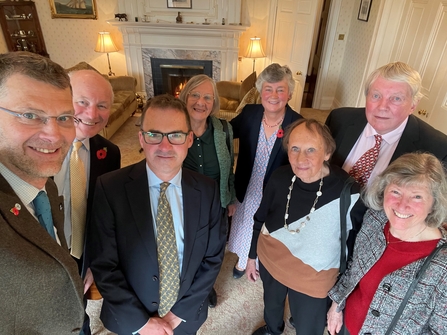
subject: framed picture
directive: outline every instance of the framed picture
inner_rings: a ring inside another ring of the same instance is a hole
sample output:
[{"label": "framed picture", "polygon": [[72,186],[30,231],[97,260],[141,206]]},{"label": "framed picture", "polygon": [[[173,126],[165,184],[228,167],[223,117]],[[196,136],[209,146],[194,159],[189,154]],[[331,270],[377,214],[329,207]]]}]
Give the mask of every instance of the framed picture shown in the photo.
[{"label": "framed picture", "polygon": [[361,0],[360,2],[360,6],[358,16],[358,20],[364,21],[366,22],[368,21],[371,7],[372,0]]},{"label": "framed picture", "polygon": [[49,0],[51,9],[51,14],[52,18],[58,18],[81,19],[97,19],[95,0]]},{"label": "framed picture", "polygon": [[191,9],[192,7],[192,0],[167,0],[167,7],[170,8],[184,8]]}]

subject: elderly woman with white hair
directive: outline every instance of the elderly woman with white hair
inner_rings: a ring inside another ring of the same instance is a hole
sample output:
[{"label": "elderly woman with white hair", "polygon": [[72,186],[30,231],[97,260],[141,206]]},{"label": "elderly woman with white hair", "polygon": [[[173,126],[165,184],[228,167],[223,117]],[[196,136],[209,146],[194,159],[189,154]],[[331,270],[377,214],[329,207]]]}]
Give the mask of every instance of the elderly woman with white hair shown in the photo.
[{"label": "elderly woman with white hair", "polygon": [[366,190],[364,197],[365,204],[370,208],[365,215],[362,226],[355,243],[353,260],[348,269],[328,294],[333,302],[328,314],[328,330],[332,334],[447,334],[447,233],[446,229],[447,211],[447,180],[445,170],[440,162],[435,156],[425,153],[414,153],[401,156],[387,167],[371,184]]}]

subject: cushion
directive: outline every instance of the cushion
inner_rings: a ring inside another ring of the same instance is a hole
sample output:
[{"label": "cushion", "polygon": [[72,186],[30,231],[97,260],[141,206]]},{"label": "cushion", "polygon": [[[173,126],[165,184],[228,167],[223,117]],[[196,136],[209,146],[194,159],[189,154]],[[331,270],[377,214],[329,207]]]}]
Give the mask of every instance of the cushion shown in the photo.
[{"label": "cushion", "polygon": [[239,99],[240,101],[244,98],[248,91],[250,91],[254,86],[255,88],[256,78],[256,72],[254,72],[248,76],[241,84],[239,91]]},{"label": "cushion", "polygon": [[242,100],[235,112],[237,114],[236,115],[240,113],[246,104],[253,104],[260,103],[260,97],[259,93],[256,88],[257,87],[253,87],[253,88],[249,90]]}]

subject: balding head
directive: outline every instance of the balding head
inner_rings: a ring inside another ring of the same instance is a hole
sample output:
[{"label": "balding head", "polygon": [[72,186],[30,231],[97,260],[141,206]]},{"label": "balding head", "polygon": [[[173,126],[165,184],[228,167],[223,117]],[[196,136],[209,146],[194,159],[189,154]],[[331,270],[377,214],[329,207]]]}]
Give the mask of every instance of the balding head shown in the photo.
[{"label": "balding head", "polygon": [[97,72],[92,70],[80,70],[69,73],[73,94],[73,103],[76,117],[80,119],[79,123],[76,127],[76,139],[81,140],[93,137],[106,126],[110,113],[113,102],[113,91],[110,82]]}]

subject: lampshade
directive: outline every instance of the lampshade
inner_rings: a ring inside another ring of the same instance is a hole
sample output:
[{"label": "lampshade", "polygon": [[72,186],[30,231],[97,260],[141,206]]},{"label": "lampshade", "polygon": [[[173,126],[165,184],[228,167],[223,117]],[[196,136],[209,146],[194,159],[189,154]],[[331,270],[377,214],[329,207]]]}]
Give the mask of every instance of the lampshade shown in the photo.
[{"label": "lampshade", "polygon": [[118,51],[118,49],[114,43],[111,37],[109,32],[100,32],[99,31],[98,36],[97,44],[94,51],[104,53],[114,52]]},{"label": "lampshade", "polygon": [[262,46],[260,42],[261,38],[254,36],[256,37],[250,38],[250,42],[246,52],[244,56],[247,58],[261,58],[265,57],[265,54],[262,48]]}]

